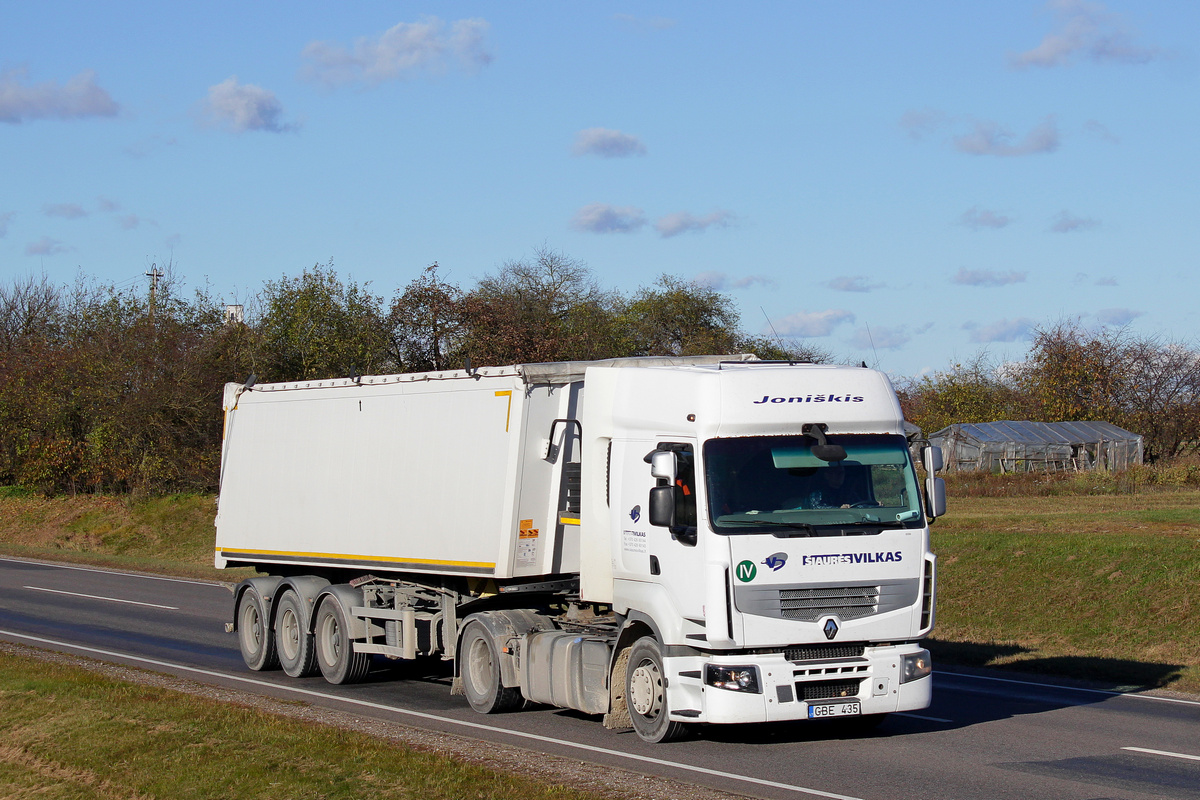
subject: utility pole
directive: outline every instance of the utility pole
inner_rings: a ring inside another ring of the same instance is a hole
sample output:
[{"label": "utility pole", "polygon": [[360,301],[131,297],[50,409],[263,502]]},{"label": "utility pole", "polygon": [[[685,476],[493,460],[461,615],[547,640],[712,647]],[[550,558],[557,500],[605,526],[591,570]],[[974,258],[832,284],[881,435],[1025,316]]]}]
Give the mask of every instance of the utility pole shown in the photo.
[{"label": "utility pole", "polygon": [[152,325],[153,323],[153,316],[155,307],[156,293],[158,280],[162,277],[164,277],[164,273],[158,270],[156,263],[152,263],[151,270],[144,274],[151,279],[149,301],[149,318]]}]

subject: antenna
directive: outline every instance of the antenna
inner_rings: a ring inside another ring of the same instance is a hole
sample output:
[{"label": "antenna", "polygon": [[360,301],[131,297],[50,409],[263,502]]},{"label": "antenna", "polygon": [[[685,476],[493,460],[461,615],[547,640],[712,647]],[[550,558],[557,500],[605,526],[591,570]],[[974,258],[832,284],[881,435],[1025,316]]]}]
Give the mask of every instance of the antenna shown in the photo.
[{"label": "antenna", "polygon": [[873,341],[873,337],[870,331],[869,324],[864,323],[867,331],[874,358],[873,368],[878,368],[880,361]]},{"label": "antenna", "polygon": [[762,306],[760,306],[760,310],[764,315],[773,334],[774,334],[777,344],[780,348],[781,351],[786,349],[772,322]]}]

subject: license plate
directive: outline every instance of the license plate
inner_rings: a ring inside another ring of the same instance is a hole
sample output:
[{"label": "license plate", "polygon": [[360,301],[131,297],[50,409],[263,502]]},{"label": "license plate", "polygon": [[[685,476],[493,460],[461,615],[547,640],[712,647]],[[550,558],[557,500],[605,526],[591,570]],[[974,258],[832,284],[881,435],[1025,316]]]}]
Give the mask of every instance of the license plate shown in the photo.
[{"label": "license plate", "polygon": [[859,702],[845,702],[843,703],[835,703],[812,705],[808,706],[808,718],[813,719],[861,715],[861,707]]}]

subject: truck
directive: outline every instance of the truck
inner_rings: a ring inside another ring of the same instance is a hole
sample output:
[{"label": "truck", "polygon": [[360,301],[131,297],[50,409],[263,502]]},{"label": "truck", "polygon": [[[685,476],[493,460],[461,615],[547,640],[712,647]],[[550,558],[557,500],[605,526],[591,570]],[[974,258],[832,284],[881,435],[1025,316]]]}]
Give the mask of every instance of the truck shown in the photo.
[{"label": "truck", "polygon": [[921,642],[934,626],[936,558],[930,550],[929,524],[946,509],[939,449],[909,439],[897,396],[886,374],[863,367],[760,361],[749,355],[635,358],[490,367],[296,382],[226,384],[215,550],[217,568],[252,567],[259,573],[236,585],[229,633],[234,633],[250,670],[282,669],[293,678],[320,674],[334,685],[360,681],[383,659],[439,658],[452,663],[451,691],[483,714],[514,710],[529,702],[577,710],[653,743],[679,738],[696,725],[834,719],[866,727],[891,712],[923,710],[931,700],[931,659]]}]

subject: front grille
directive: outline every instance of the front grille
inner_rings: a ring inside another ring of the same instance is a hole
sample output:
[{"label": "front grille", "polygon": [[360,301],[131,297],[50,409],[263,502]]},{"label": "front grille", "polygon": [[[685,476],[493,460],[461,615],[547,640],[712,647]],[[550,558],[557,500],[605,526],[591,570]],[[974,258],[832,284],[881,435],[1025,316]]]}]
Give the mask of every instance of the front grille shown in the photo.
[{"label": "front grille", "polygon": [[865,645],[843,644],[830,645],[820,644],[810,644],[785,649],[785,659],[795,662],[828,659],[837,659],[842,660],[863,657],[865,650]]},{"label": "front grille", "polygon": [[880,586],[855,586],[851,587],[832,587],[816,589],[788,589],[779,591],[781,617],[812,622],[829,615],[836,615],[843,620],[857,619],[875,613],[879,600]]},{"label": "front grille", "polygon": [[806,701],[832,699],[858,696],[861,680],[840,680],[834,681],[796,682],[796,690],[798,698]]}]

